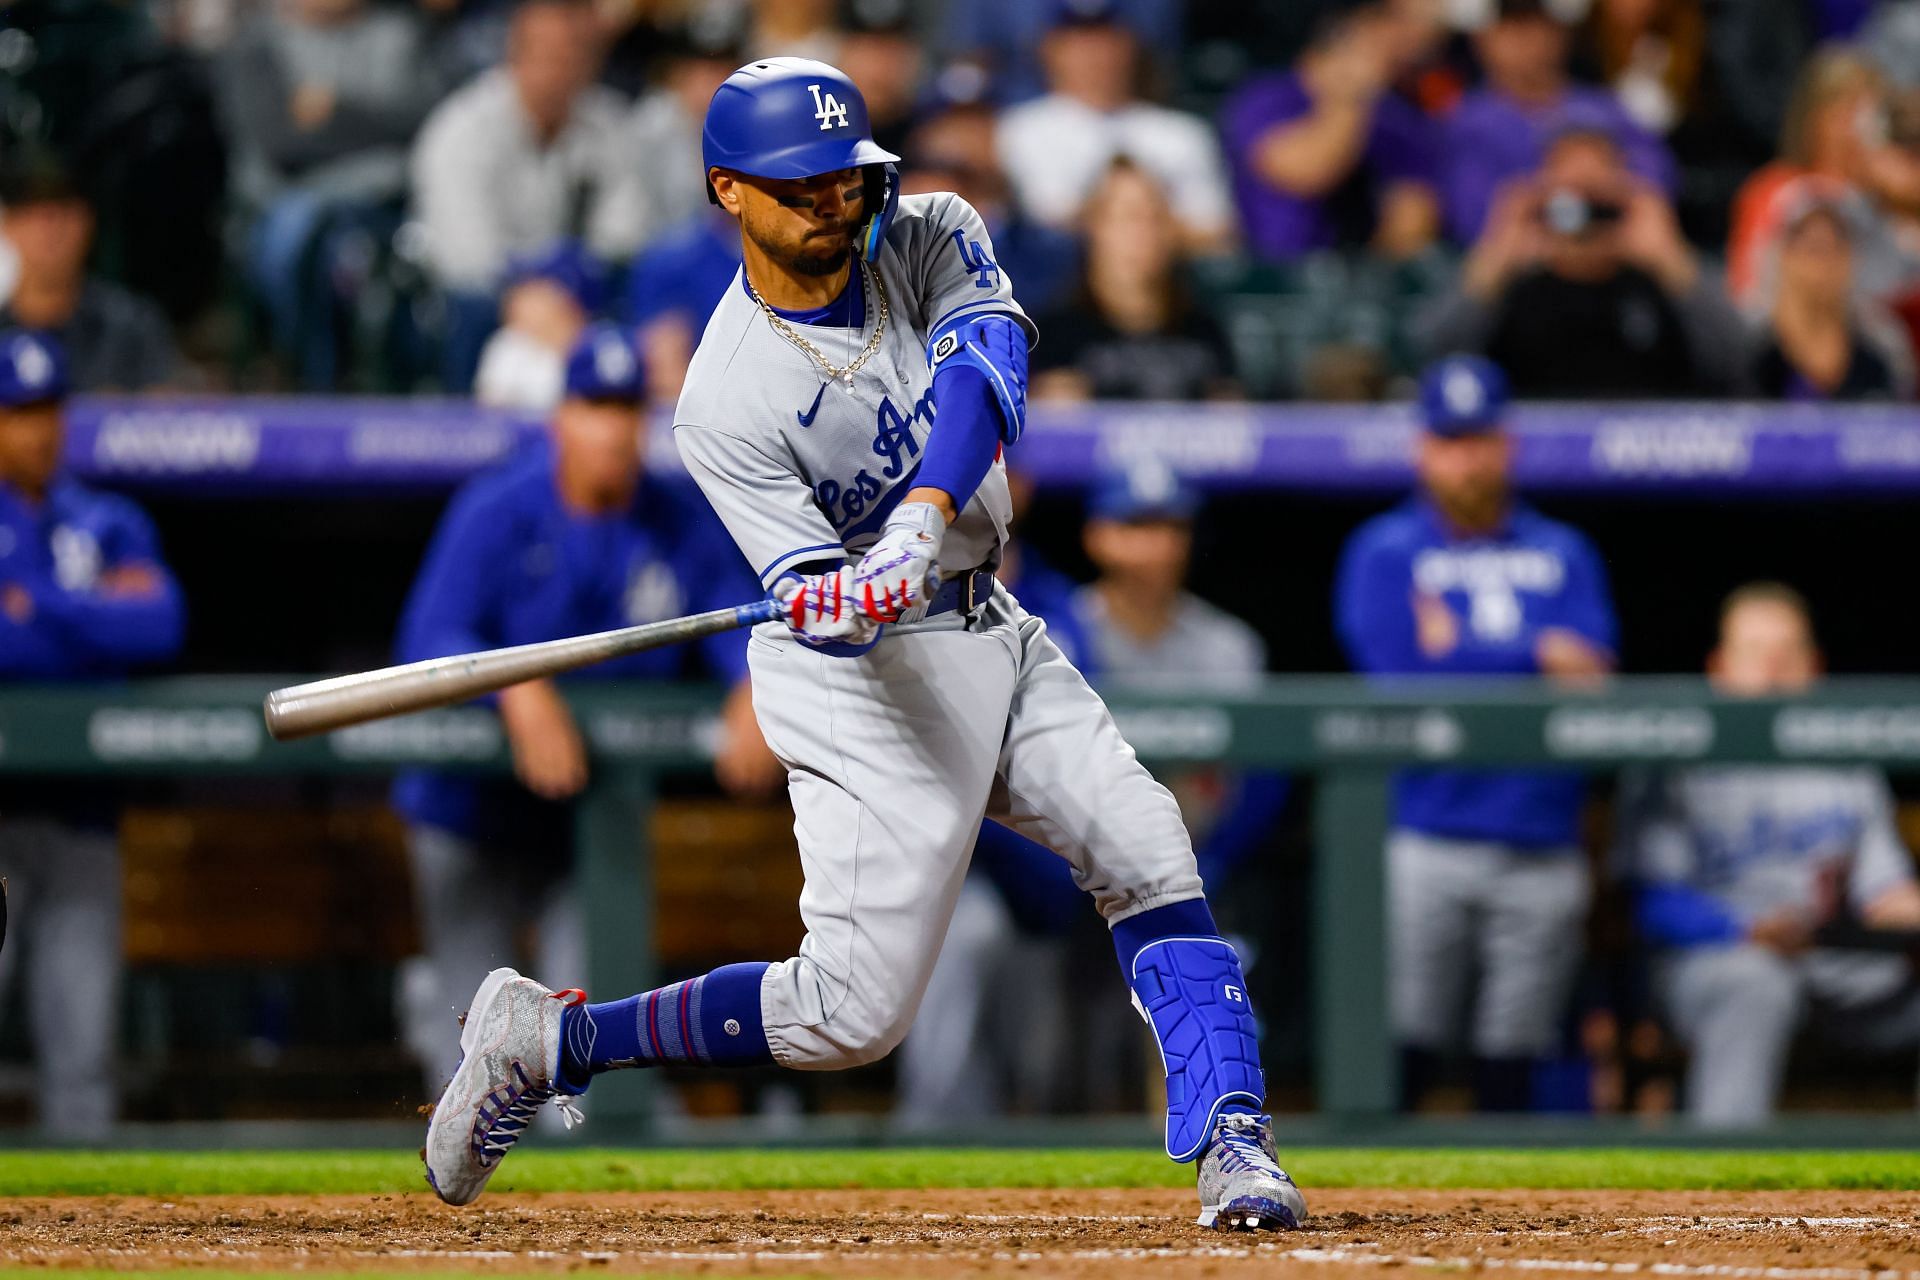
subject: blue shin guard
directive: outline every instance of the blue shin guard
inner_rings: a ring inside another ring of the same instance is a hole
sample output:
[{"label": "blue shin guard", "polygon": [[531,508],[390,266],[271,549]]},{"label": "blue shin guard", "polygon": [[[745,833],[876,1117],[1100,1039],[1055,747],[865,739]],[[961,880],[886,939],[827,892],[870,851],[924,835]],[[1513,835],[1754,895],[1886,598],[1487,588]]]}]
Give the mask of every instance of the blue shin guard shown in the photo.
[{"label": "blue shin guard", "polygon": [[[1167,1098],[1166,1151],[1174,1161],[1187,1162],[1203,1154],[1222,1111],[1259,1109],[1265,1096],[1255,1025],[1237,953],[1215,932],[1203,902],[1173,904],[1123,922],[1114,933],[1134,1001],[1154,1031],[1165,1065]],[[1191,933],[1163,933],[1155,925],[1192,925]],[[1149,922],[1166,912],[1173,918]]]}]

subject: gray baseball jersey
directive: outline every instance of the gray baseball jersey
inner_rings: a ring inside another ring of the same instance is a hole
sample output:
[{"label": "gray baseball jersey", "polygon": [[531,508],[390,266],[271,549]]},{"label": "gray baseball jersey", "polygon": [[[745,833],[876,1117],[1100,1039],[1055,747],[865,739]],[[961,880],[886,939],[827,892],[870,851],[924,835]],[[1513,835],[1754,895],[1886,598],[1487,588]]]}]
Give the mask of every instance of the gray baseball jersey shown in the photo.
[{"label": "gray baseball jersey", "polygon": [[[755,710],[770,747],[786,765],[805,880],[799,906],[808,931],[796,956],[768,968],[760,1003],[775,1061],[799,1069],[841,1068],[875,1060],[902,1039],[927,987],[996,778],[1011,798],[1006,821],[1060,853],[1110,922],[1203,893],[1175,800],[1142,768],[1095,693],[1034,619],[1002,588],[970,618],[954,612],[889,627],[872,648],[848,657],[796,643],[782,624],[759,626],[747,648]],[[939,194],[904,198],[867,278],[864,330],[795,326],[838,367],[858,356],[875,329],[883,290],[889,321],[879,347],[848,388],[777,331],[737,280],[710,320],[677,407],[675,436],[684,461],[765,584],[808,565],[857,557],[910,487],[935,414],[926,345],[947,323],[991,310],[1023,318],[977,214],[956,196]],[[945,535],[940,563],[950,573],[997,562],[1011,512],[1004,469],[997,463]]]},{"label": "gray baseball jersey", "polygon": [[[956,195],[943,193],[904,197],[863,287],[868,287],[864,329],[794,326],[839,368],[859,355],[880,319],[873,276],[887,299],[888,325],[878,349],[852,380],[831,379],[809,355],[775,330],[739,278],[716,308],[693,359],[675,415],[675,439],[681,456],[765,585],[798,566],[860,553],[876,539],[887,517],[911,488],[935,412],[927,350],[932,334],[967,315],[1004,311],[1031,328],[991,255],[990,239],[977,213]],[[945,535],[940,563],[947,574],[997,562],[1011,516],[1004,466],[999,461]]]},{"label": "gray baseball jersey", "polygon": [[[1894,824],[1892,799],[1883,774],[1876,769],[1805,766],[1701,766],[1660,776],[1631,779],[1627,790],[1624,853],[1632,872],[1646,882],[1689,885],[1720,901],[1737,919],[1749,923],[1785,909],[1817,914],[1838,905],[1838,893],[1858,912],[1891,887],[1914,877],[1912,862]],[[1806,959],[1814,987],[1850,999],[1871,1000],[1902,984],[1909,969],[1901,958],[1861,953],[1815,952]]]},{"label": "gray baseball jersey", "polygon": [[1075,592],[1071,605],[1089,639],[1089,667],[1099,679],[1112,678],[1132,683],[1173,683],[1184,689],[1241,685],[1257,681],[1266,667],[1266,647],[1256,631],[1246,623],[1190,593],[1181,593],[1170,627],[1148,643],[1113,624],[1098,588],[1090,585]]}]

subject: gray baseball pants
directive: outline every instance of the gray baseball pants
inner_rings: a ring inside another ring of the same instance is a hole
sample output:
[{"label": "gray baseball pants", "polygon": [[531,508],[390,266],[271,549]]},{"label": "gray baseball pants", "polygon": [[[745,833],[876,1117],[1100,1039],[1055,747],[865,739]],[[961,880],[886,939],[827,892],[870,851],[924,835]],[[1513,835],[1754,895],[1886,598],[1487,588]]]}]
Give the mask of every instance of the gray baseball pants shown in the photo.
[{"label": "gray baseball pants", "polygon": [[8,878],[12,926],[0,960],[0,998],[13,989],[22,965],[37,1076],[46,1086],[40,1091],[42,1132],[61,1139],[96,1140],[105,1137],[116,1117],[117,1093],[113,1073],[123,955],[121,928],[121,878],[116,837],[110,832],[37,815],[0,819],[0,874]]},{"label": "gray baseball pants", "polygon": [[1843,1001],[1846,993],[1826,991],[1810,964],[1753,944],[1692,948],[1662,957],[1656,969],[1656,984],[1667,1014],[1691,1054],[1684,1091],[1689,1119],[1705,1127],[1734,1128],[1760,1125],[1772,1117],[1783,1081],[1792,1039],[1804,1024],[1832,1043],[1872,1052],[1920,1048],[1920,984],[1913,984],[1866,1005]]},{"label": "gray baseball pants", "polygon": [[748,648],[755,710],[770,747],[787,766],[805,883],[799,905],[807,930],[796,957],[770,966],[761,992],[765,1030],[775,1061],[797,1069],[833,1069],[871,1063],[892,1050],[907,1033],[933,973],[996,776],[1005,782],[1009,824],[1063,855],[1110,924],[1148,909],[1203,896],[1190,842],[1174,798],[1139,763],[1100,699],[1047,635],[1045,626],[1000,588],[968,630],[956,614],[888,634],[861,658],[816,653],[771,627],[757,630]]},{"label": "gray baseball pants", "polygon": [[1584,947],[1584,925],[1592,894],[1586,861],[1578,849],[1524,850],[1497,843],[1454,840],[1402,828],[1391,833],[1387,846],[1391,1006],[1393,1027],[1402,1045],[1441,1052],[1457,1044],[1464,1019],[1471,1053],[1484,1058],[1536,1057],[1551,1051]]}]

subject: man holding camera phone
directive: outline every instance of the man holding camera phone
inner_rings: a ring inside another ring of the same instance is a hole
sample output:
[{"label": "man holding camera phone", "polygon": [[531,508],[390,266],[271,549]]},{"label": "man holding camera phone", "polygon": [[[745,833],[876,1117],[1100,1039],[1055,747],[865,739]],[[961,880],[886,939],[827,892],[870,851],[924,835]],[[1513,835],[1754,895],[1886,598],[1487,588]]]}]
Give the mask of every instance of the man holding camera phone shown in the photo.
[{"label": "man holding camera phone", "polygon": [[1684,239],[1665,194],[1629,171],[1617,141],[1602,127],[1579,125],[1564,130],[1549,144],[1538,171],[1503,188],[1451,294],[1428,317],[1426,338],[1432,351],[1480,351],[1510,372],[1515,391],[1522,396],[1573,398],[1681,397],[1724,394],[1737,390],[1748,340],[1718,281],[1704,272]]}]

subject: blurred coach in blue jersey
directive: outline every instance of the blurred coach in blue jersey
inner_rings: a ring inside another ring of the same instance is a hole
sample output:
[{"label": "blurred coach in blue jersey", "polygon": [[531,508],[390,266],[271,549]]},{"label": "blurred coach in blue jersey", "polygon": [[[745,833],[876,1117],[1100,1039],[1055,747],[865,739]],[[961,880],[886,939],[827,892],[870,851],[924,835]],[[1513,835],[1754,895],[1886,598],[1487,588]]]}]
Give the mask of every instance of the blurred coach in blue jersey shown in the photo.
[{"label": "blurred coach in blue jersey", "polygon": [[[1396,778],[1388,862],[1392,1017],[1403,1052],[1403,1092],[1412,1106],[1458,1039],[1464,1012],[1476,1102],[1482,1109],[1517,1110],[1529,1104],[1533,1064],[1555,1046],[1569,988],[1582,955],[1591,879],[1577,836],[1585,779],[1562,769],[1422,769],[1405,770]],[[1417,495],[1356,531],[1343,556],[1336,588],[1336,625],[1355,669],[1374,675],[1537,676],[1580,683],[1600,680],[1614,668],[1616,628],[1601,561],[1584,535],[1513,500],[1510,489],[1512,442],[1502,429],[1508,386],[1500,369],[1482,358],[1458,356],[1436,362],[1421,378]]]},{"label": "blurred coach in blue jersey", "polygon": [[[645,378],[632,341],[612,325],[591,325],[568,355],[564,399],[552,416],[547,440],[468,484],[454,497],[436,532],[402,620],[397,658],[406,661],[618,628],[751,601],[762,592],[698,491],[643,472]],[[456,1064],[458,1027],[447,1011],[480,973],[524,960],[515,944],[525,927],[535,932],[539,972],[565,976],[584,971],[578,912],[572,889],[572,802],[588,781],[588,749],[555,682],[541,679],[504,690],[496,704],[514,757],[514,779],[418,770],[397,779],[393,801],[406,819],[430,977],[409,993],[409,1034],[435,1092]],[[767,793],[784,784],[785,774],[761,740],[747,691],[744,632],[601,663],[568,678],[719,679],[730,683],[715,772],[733,793]]]},{"label": "blurred coach in blue jersey", "polygon": [[[69,376],[66,353],[52,336],[18,330],[0,335],[0,681],[107,680],[174,657],[183,641],[184,611],[180,591],[160,557],[153,527],[132,501],[83,486],[60,471]],[[101,780],[0,779],[0,875],[9,879],[20,936],[0,954],[0,992],[21,985],[26,992],[41,1098],[53,1104],[39,1119],[44,1132],[67,1139],[99,1139],[111,1125],[116,1105],[112,1069],[121,958],[120,879],[116,840],[117,805]],[[27,983],[11,981],[24,960]]]}]

